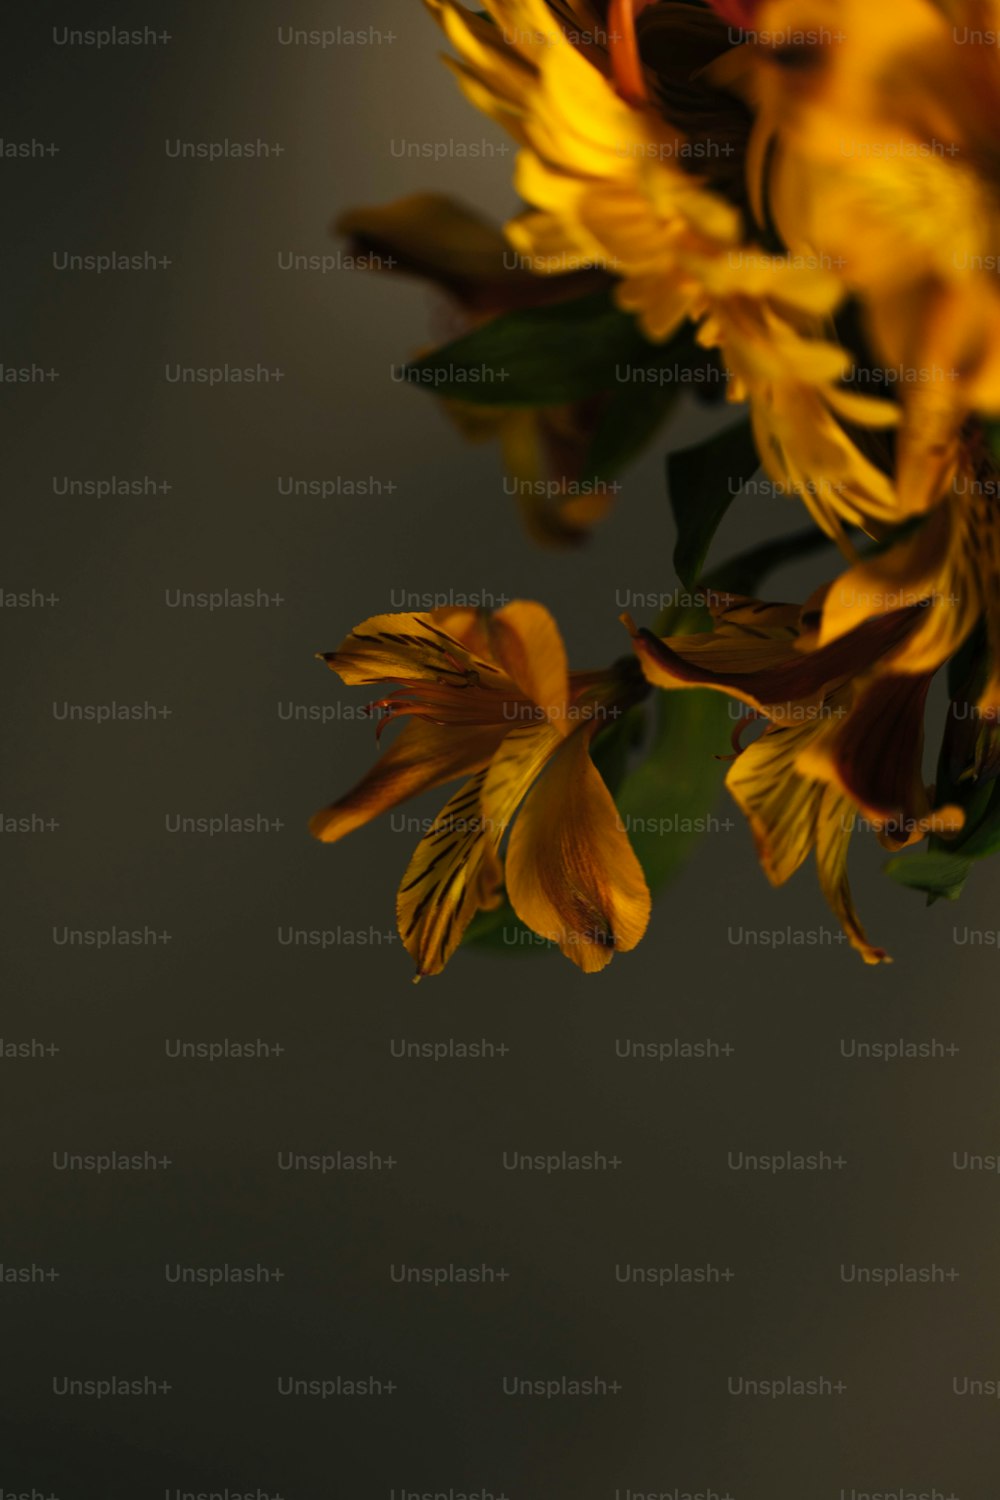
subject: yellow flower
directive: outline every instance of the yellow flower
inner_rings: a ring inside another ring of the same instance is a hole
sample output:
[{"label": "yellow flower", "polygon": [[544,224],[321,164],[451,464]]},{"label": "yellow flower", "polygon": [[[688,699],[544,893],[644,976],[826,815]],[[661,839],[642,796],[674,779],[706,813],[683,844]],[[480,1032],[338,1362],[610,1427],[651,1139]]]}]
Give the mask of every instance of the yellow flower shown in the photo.
[{"label": "yellow flower", "polygon": [[923,513],[945,493],[957,470],[962,425],[970,411],[1000,413],[1000,295],[996,275],[1000,222],[995,124],[1000,103],[1000,56],[996,47],[966,44],[959,21],[983,23],[988,8],[961,0],[949,8],[929,0],[894,0],[891,6],[874,7],[865,0],[770,0],[754,24],[774,42],[739,48],[712,69],[715,82],[729,81],[753,106],[757,115],[747,159],[752,195],[761,222],[770,217],[792,255],[810,254],[835,267],[846,288],[859,299],[866,331],[884,379],[892,382],[903,408],[895,477],[899,516]]},{"label": "yellow flower", "polygon": [[[543,0],[489,0],[493,25],[468,15],[455,0],[434,0],[434,8],[463,59],[457,68],[470,99],[510,128],[521,144],[514,184],[531,208],[507,225],[507,234],[526,266],[543,276],[563,276],[586,265],[602,267],[619,277],[615,298],[654,343],[671,337],[686,318],[701,323],[700,342],[720,350],[733,378],[729,399],[752,402],[755,435],[763,462],[774,479],[805,499],[823,528],[839,537],[845,524],[866,525],[896,516],[893,483],[860,450],[844,425],[892,426],[899,416],[895,406],[843,390],[838,383],[851,367],[851,357],[825,337],[823,323],[843,296],[843,285],[830,265],[805,256],[799,262],[742,243],[741,213],[685,169],[687,143],[653,105],[641,102],[640,72],[626,67],[629,83],[623,98],[618,65],[610,77],[573,47]],[[617,22],[629,37],[629,19],[619,13]]]},{"label": "yellow flower", "polygon": [[655,342],[669,337],[688,314],[693,287],[690,258],[738,243],[741,215],[684,169],[686,141],[651,106],[631,104],[616,88],[612,80],[572,44],[544,0],[487,0],[492,24],[470,14],[455,0],[431,0],[431,6],[462,59],[453,65],[471,102],[509,129],[522,146],[515,169],[515,186],[531,209],[507,225],[508,238],[530,268],[543,275],[563,275],[589,265],[620,275],[620,305],[637,313],[645,333]]},{"label": "yellow flower", "polygon": [[562,639],[550,614],[537,603],[516,601],[492,613],[466,608],[374,616],[355,628],[326,660],[346,684],[396,683],[395,690],[376,704],[386,721],[405,716],[409,721],[381,759],[352,791],[313,817],[310,831],[323,842],[333,842],[407,798],[461,777],[468,778],[450,799],[416,849],[398,890],[397,915],[401,937],[421,976],[440,973],[476,912],[497,905],[503,883],[516,914],[533,932],[554,943],[585,973],[603,969],[616,951],[634,949],[649,923],[650,899],[645,879],[619,819],[613,799],[588,755],[592,737],[643,690],[643,684],[616,673],[569,673]]},{"label": "yellow flower", "polygon": [[711,633],[661,640],[625,618],[648,681],[663,689],[708,687],[734,697],[770,721],[761,738],[739,753],[727,777],[727,787],[750,822],[762,867],[773,885],[783,884],[815,848],[820,887],[854,948],[871,964],[887,960],[885,951],[870,944],[855,910],[847,878],[847,848],[859,813],[889,848],[898,849],[933,831],[946,834],[960,828],[964,815],[955,807],[932,810],[922,778],[923,710],[930,677],[895,675],[894,658],[916,626],[921,611],[915,606],[881,616],[825,647],[811,649],[814,608],[719,597],[714,606],[715,628]]}]

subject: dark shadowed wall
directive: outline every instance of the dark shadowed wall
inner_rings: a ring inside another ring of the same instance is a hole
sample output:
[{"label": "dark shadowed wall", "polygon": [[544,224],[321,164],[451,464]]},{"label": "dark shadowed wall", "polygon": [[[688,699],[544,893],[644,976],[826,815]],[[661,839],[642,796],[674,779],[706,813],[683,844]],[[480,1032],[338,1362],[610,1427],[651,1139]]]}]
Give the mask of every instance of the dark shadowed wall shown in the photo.
[{"label": "dark shadowed wall", "polygon": [[[996,1495],[998,1407],[968,1383],[997,1379],[999,1177],[966,1163],[999,1152],[997,891],[984,867],[959,905],[928,908],[884,879],[877,847],[858,846],[854,886],[871,933],[897,960],[869,971],[837,937],[810,868],[776,893],[758,871],[748,830],[726,801],[638,951],[587,979],[557,955],[465,952],[418,990],[393,929],[394,891],[434,796],[330,849],[308,839],[305,819],[371,764],[373,729],[314,655],[407,593],[451,591],[542,599],[558,616],[575,666],[600,666],[624,651],[620,608],[675,587],[661,453],[706,433],[713,418],[686,402],[657,451],[634,467],[594,545],[565,555],[535,551],[522,537],[494,449],[466,447],[428,396],[392,380],[392,368],[440,328],[441,311],[421,288],[341,270],[282,270],[288,257],[333,254],[327,226],[336,210],[424,188],[456,192],[500,218],[512,209],[511,153],[437,62],[440,34],[416,1],[65,7],[41,1],[5,17],[3,367],[36,377],[4,384],[4,864],[0,1212],[0,1485],[2,1493],[149,1498],[210,1491],[298,1499],[402,1500],[409,1492],[535,1500],[631,1500],[647,1494],[765,1500],[836,1500],[881,1490],[986,1500]],[[801,520],[789,503],[746,498],[728,518],[725,548]],[[598,1153],[591,1172],[509,1170],[516,1154]],[[269,372],[254,384],[182,385],[172,371],[225,365]],[[420,1042],[486,1042],[485,1056],[434,1061],[394,1054]],[[63,28],[151,27],[143,44],[74,44]],[[157,262],[137,271],[70,270],[63,257],[115,253]],[[264,142],[263,156],[191,159],[178,143]],[[511,1381],[596,1382],[595,1395],[510,1395]],[[924,1058],[863,1059],[859,1043],[935,1043]],[[250,833],[183,833],[177,819],[252,818]],[[253,608],[184,607],[181,594],[253,593]],[[819,1156],[819,1170],[751,1171],[747,1157]],[[256,1057],[177,1057],[184,1044],[249,1043]],[[749,1381],[818,1381],[815,1395],[751,1395]],[[481,1282],[393,1280],[452,1267],[489,1268]],[[776,581],[783,595],[804,597],[819,575],[813,567]],[[866,1273],[902,1266],[929,1279],[887,1286]],[[295,478],[327,481],[327,498],[280,493]],[[331,44],[288,42],[291,29],[340,29]],[[332,1158],[332,1170],[286,1170],[291,1154]],[[88,1156],[138,1156],[139,1167],[96,1171]],[[289,928],[326,934],[326,947],[288,945]],[[111,931],[143,934],[140,945],[97,944]]]}]

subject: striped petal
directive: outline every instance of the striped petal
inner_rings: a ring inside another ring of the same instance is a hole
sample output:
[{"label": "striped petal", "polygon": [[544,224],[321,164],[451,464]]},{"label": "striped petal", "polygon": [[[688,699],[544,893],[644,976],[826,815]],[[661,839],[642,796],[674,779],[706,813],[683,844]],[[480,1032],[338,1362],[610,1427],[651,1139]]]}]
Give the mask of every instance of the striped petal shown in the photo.
[{"label": "striped petal", "polygon": [[893,669],[918,674],[933,672],[957,650],[974,627],[983,606],[982,565],[992,547],[997,552],[1000,534],[988,513],[981,518],[987,524],[978,526],[968,513],[969,507],[956,496],[936,509],[916,532],[877,556],[856,565],[831,584],[824,601],[819,639],[823,647],[872,618],[920,605],[921,613],[902,651],[894,658]]},{"label": "striped petal", "polygon": [[[727,786],[750,822],[762,867],[774,886],[786,882],[815,846],[819,883],[825,897],[851,943],[868,964],[887,961],[887,954],[869,944],[856,914],[847,879],[847,854],[856,811],[849,798],[808,774],[802,774],[803,753],[819,732],[814,723],[795,726],[774,725],[739,757],[727,778]],[[839,703],[832,699],[829,706],[834,713]]]},{"label": "striped petal", "polygon": [[726,785],[750,824],[761,865],[772,885],[781,886],[800,867],[814,845],[817,814],[825,787],[797,771],[798,759],[816,731],[816,722],[794,724],[775,724],[739,755],[727,776]]},{"label": "striped petal", "polygon": [[865,622],[859,628],[824,647],[810,650],[799,649],[803,627],[793,621],[802,614],[789,605],[741,605],[722,616],[715,631],[661,640],[648,631],[638,630],[624,617],[633,634],[634,646],[648,680],[660,688],[706,687],[729,694],[775,720],[802,720],[810,705],[819,705],[830,683],[859,673],[873,661],[898,648],[912,632],[919,616],[919,608],[903,609]]},{"label": "striped petal", "polygon": [[417,978],[439,973],[461,940],[466,927],[481,906],[491,903],[499,872],[495,841],[485,826],[480,807],[480,793],[487,771],[484,767],[453,795],[419,844],[407,868],[397,896],[397,920],[402,941],[417,964]]},{"label": "striped petal", "polygon": [[458,945],[469,922],[481,907],[493,904],[499,876],[498,851],[511,820],[535,777],[561,741],[558,731],[547,725],[510,731],[489,764],[477,773],[446,805],[416,849],[405,874],[397,895],[397,918],[403,943],[417,964],[418,978],[440,972]]},{"label": "striped petal", "polygon": [[418,718],[407,724],[392,744],[351,791],[312,817],[309,826],[314,837],[325,843],[332,843],[407,799],[474,771],[488,763],[507,730],[505,725],[493,725],[465,728],[457,735],[453,726],[432,724]]},{"label": "striped petal", "polygon": [[837,790],[868,815],[887,847],[897,849],[923,838],[930,831],[946,836],[961,829],[965,816],[958,807],[948,806],[933,811],[923,779],[924,715],[931,675],[913,676],[883,674],[864,687],[836,727],[825,735],[817,736],[800,761],[800,770]]},{"label": "striped petal", "polygon": [[855,813],[850,801],[828,787],[820,801],[816,822],[816,854],[819,883],[825,897],[851,944],[867,964],[893,962],[884,949],[872,945],[867,938],[854,905],[847,876],[847,857]]},{"label": "striped petal", "polygon": [[338,650],[322,657],[347,685],[370,684],[395,680],[446,683],[459,687],[473,679],[485,687],[511,690],[512,683],[491,660],[465,643],[480,626],[480,611],[471,608],[419,613],[383,614],[368,618],[349,633]]}]

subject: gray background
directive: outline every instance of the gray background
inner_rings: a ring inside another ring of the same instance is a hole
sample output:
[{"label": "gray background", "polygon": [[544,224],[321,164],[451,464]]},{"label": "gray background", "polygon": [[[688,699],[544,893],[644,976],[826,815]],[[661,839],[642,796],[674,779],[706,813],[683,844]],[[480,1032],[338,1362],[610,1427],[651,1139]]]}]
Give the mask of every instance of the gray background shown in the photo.
[{"label": "gray background", "polygon": [[[56,367],[58,381],[6,387],[4,590],[54,593],[58,605],[2,611],[6,661],[3,816],[55,819],[58,829],[3,835],[4,1041],[35,1039],[59,1052],[1,1061],[0,1261],[58,1271],[39,1284],[0,1283],[0,1488],[75,1497],[225,1489],[307,1500],[450,1490],[540,1500],[684,1491],[771,1500],[906,1488],[976,1500],[996,1495],[998,1404],[953,1394],[953,1378],[997,1378],[998,1178],[954,1168],[952,1152],[997,1152],[997,950],[961,940],[998,927],[991,869],[981,869],[959,906],[928,909],[880,875],[881,850],[857,843],[854,886],[872,937],[895,953],[895,966],[870,971],[842,944],[775,952],[732,942],[734,930],[834,931],[810,868],[777,894],[758,872],[748,831],[727,802],[637,951],[589,980],[558,956],[460,952],[444,976],[413,989],[402,945],[285,948],[278,927],[392,934],[394,890],[417,837],[383,822],[330,849],[308,840],[307,815],[351,784],[375,754],[370,723],[283,721],[280,704],[359,704],[313,657],[401,591],[480,590],[542,599],[558,615],[575,666],[600,666],[622,652],[621,594],[670,591],[672,536],[658,449],[634,467],[596,544],[568,555],[535,551],[522,538],[494,448],[468,449],[425,394],[392,382],[389,368],[427,340],[442,314],[421,287],[357,275],[280,272],[278,252],[326,253],[333,212],[423,188],[455,192],[499,217],[511,209],[510,156],[436,162],[396,158],[392,142],[503,141],[462,99],[437,59],[439,33],[418,4],[179,4],[153,11],[36,5],[6,18],[4,139],[55,141],[59,155],[1,162],[5,193],[3,364]],[[168,384],[163,367],[173,363],[277,366],[281,383],[209,390]],[[138,49],[55,45],[52,28],[111,22],[167,30],[171,41]],[[395,1167],[371,1174],[280,1172],[279,1151],[391,1153]],[[616,1170],[548,1176],[503,1170],[504,1151],[617,1154]],[[779,1176],[729,1170],[728,1152],[842,1154],[842,1170]],[[211,163],[170,159],[165,139],[280,142],[280,158]],[[165,1266],[260,1265],[283,1270],[278,1283],[208,1288],[167,1283]],[[787,503],[747,500],[729,515],[723,544],[733,548],[802,519]],[[391,1282],[397,1264],[503,1266],[503,1283],[435,1288]],[[169,269],[100,276],[54,270],[53,252],[166,255]],[[733,1279],[702,1287],[618,1284],[615,1265],[731,1267]],[[618,1394],[549,1400],[503,1395],[503,1377],[617,1380]],[[509,1052],[480,1061],[397,1061],[391,1040],[503,1042]],[[943,1284],[886,1287],[842,1283],[841,1264],[955,1267]],[[151,1152],[172,1166],[133,1174],[56,1171],[52,1153]],[[99,498],[55,495],[53,476],[165,479],[169,494]],[[281,605],[247,611],[167,608],[164,591],[228,589],[281,595]],[[958,1047],[939,1059],[883,1062],[844,1059],[840,1041],[903,1039]],[[225,815],[281,820],[277,832],[215,838],[168,833],[166,817]],[[731,1054],[708,1060],[620,1060],[615,1040],[728,1042]],[[281,1397],[279,1377],[391,1379],[391,1396]],[[151,927],[170,943],[97,951],[59,946],[53,930]],[[728,1394],[738,1377],[843,1381],[841,1395],[770,1400]],[[162,1379],[168,1394],[100,1400],[55,1395],[54,1379]],[[277,27],[375,27],[395,38],[367,46],[279,46]],[[170,1060],[168,1040],[280,1043],[282,1054],[254,1060]],[[281,498],[278,476],[392,482],[374,498]],[[98,725],[57,719],[52,705],[151,702],[169,717]],[[686,403],[665,440],[680,447],[708,430],[712,418]],[[814,568],[777,580],[776,593],[802,598],[821,574]]]}]

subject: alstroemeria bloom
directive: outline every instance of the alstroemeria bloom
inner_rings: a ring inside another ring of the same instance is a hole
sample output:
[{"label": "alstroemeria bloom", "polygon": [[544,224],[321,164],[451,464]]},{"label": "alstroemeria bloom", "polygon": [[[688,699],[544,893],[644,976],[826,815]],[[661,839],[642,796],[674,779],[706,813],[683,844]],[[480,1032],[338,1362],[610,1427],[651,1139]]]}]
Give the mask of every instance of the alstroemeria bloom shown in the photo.
[{"label": "alstroemeria bloom", "polygon": [[570,674],[559,630],[547,610],[535,602],[515,601],[494,612],[462,607],[375,616],[357,626],[325,661],[347,684],[395,684],[394,690],[376,702],[384,720],[408,719],[398,738],[351,792],[314,816],[309,827],[318,840],[333,842],[409,797],[462,777],[468,778],[449,800],[413,854],[398,891],[397,916],[401,936],[421,976],[440,973],[476,912],[497,905],[503,885],[519,919],[589,973],[605,968],[615,952],[633,949],[645,932],[650,912],[649,891],[610,794],[588,754],[593,736],[647,689],[637,673],[631,681],[626,670]]},{"label": "alstroemeria bloom", "polygon": [[[804,498],[821,525],[836,537],[849,525],[894,518],[898,508],[893,483],[861,451],[847,426],[886,427],[898,421],[897,407],[844,387],[854,363],[848,353],[829,340],[830,318],[845,291],[832,258],[775,254],[745,240],[742,211],[696,172],[713,140],[694,142],[664,116],[656,88],[644,97],[637,53],[628,50],[627,83],[622,82],[621,52],[612,47],[610,60],[588,57],[572,44],[553,10],[541,0],[486,0],[490,21],[469,14],[456,0],[429,0],[462,60],[455,68],[471,101],[507,127],[521,144],[514,184],[530,208],[507,225],[506,234],[526,265],[540,276],[562,278],[584,266],[600,267],[618,278],[615,297],[653,343],[671,338],[687,319],[698,325],[701,344],[719,351],[731,375],[730,399],[751,401],[757,445],[770,476]],[[634,43],[633,12],[654,23],[661,14],[684,31],[677,12],[696,17],[697,11],[627,1],[609,13],[609,29]],[[669,57],[669,34],[658,43]]]},{"label": "alstroemeria bloom", "polygon": [[647,336],[655,341],[670,337],[689,313],[693,283],[688,261],[692,255],[711,254],[739,243],[741,214],[685,169],[689,143],[653,107],[630,102],[612,78],[569,40],[561,22],[543,0],[485,0],[491,21],[472,14],[455,0],[427,0],[462,59],[454,68],[467,95],[475,105],[507,128],[523,148],[518,157],[514,184],[531,209],[507,225],[507,236],[528,267],[542,275],[562,276],[590,265],[621,276],[621,305],[635,311]]},{"label": "alstroemeria bloom", "polygon": [[870,965],[887,960],[886,952],[870,944],[855,910],[847,878],[847,848],[859,813],[888,848],[899,849],[932,831],[945,834],[959,829],[964,816],[955,806],[932,810],[922,778],[923,712],[930,677],[894,675],[891,662],[917,626],[922,612],[919,605],[879,616],[825,647],[803,650],[812,640],[816,608],[719,597],[713,610],[716,628],[708,633],[661,640],[625,618],[648,680],[660,688],[706,687],[727,693],[770,721],[763,735],[739,753],[727,777],[727,787],[750,822],[763,870],[773,885],[784,884],[815,847],[820,887],[852,945]]}]

